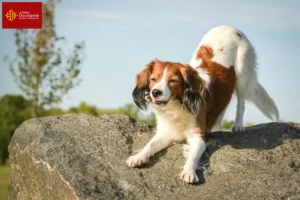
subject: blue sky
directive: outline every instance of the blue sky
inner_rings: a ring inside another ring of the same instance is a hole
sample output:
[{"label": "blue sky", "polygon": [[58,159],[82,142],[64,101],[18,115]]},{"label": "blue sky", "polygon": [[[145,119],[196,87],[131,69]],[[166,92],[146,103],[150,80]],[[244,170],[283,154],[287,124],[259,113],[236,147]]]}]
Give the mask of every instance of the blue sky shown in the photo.
[{"label": "blue sky", "polygon": [[[300,53],[300,1],[292,0],[280,1],[272,0],[255,0],[251,1],[233,0],[224,1],[209,0],[189,0],[183,1],[173,0],[151,1],[133,0],[115,1],[91,0],[87,1],[75,0],[63,0],[57,5],[56,16],[57,33],[67,38],[66,47],[70,48],[76,42],[84,40],[86,44],[85,59],[82,68],[81,78],[83,79],[81,85],[70,92],[59,106],[66,108],[78,105],[82,100],[103,108],[114,108],[122,106],[126,103],[133,103],[131,95],[135,82],[135,75],[141,71],[148,62],[156,57],[163,60],[185,63],[189,62],[193,52],[204,34],[213,27],[224,24],[233,25],[245,33],[256,49],[258,57],[258,70],[259,80],[277,104],[282,119],[286,121],[300,121],[300,108],[299,104],[300,92],[300,65],[299,61]],[[13,80],[7,66],[1,59],[6,55],[15,55],[13,31],[0,29],[0,96],[7,94],[16,94],[20,93]],[[245,121],[259,123],[270,122],[254,106],[246,103]],[[235,99],[234,97],[224,118],[232,121],[235,116]]]}]

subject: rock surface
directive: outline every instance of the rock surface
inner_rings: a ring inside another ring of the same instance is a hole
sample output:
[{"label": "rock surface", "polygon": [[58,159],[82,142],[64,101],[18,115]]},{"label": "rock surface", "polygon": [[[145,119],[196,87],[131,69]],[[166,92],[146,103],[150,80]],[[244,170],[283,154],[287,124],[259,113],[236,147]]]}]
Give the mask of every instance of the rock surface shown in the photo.
[{"label": "rock surface", "polygon": [[32,119],[25,122],[16,130],[9,148],[12,171],[12,180],[8,196],[8,200],[23,199],[44,199],[49,200],[70,199],[82,199],[86,200],[101,199],[223,199],[300,199],[300,130],[298,124],[276,123],[262,124],[237,133],[217,132],[211,134],[216,146],[208,148],[201,160],[203,169],[197,172],[201,182],[195,185],[186,184],[179,179],[179,174],[184,163],[182,144],[176,144],[152,157],[149,164],[141,168],[129,168],[124,164],[127,158],[145,145],[154,133],[153,127],[139,123],[127,116],[115,115],[106,115],[100,118],[90,116],[82,114],[69,114],[64,116]]}]

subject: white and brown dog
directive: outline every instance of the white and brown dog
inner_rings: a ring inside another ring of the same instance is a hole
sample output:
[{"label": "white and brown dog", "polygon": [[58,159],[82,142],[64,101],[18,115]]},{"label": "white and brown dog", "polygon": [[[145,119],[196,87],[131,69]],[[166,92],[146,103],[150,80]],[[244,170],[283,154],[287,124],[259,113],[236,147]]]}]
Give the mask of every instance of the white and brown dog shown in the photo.
[{"label": "white and brown dog", "polygon": [[157,131],[155,135],[145,147],[137,154],[128,158],[126,162],[129,167],[136,167],[148,162],[149,157],[167,147],[173,142],[186,140],[189,145],[187,160],[181,173],[181,179],[190,183],[199,181],[195,172],[197,164],[206,148],[206,141],[208,133],[217,128],[220,124],[226,109],[231,99],[233,93],[235,92],[237,97],[237,105],[236,116],[232,131],[239,131],[243,130],[243,117],[245,106],[245,100],[253,102],[262,112],[266,116],[271,119],[279,120],[279,113],[277,107],[266,91],[260,84],[257,79],[256,70],[256,55],[253,47],[247,38],[242,32],[231,26],[220,26],[212,29],[204,36],[193,55],[189,65],[171,62],[166,62],[155,60],[147,64],[146,68],[139,73],[136,78],[136,86],[133,92],[133,98],[138,107],[145,110],[149,104],[153,106],[157,122]]}]

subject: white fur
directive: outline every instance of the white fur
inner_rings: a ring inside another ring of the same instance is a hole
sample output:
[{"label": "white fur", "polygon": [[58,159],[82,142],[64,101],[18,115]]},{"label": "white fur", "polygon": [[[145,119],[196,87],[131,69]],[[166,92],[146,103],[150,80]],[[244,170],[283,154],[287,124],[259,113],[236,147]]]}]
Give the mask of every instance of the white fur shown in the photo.
[{"label": "white fur", "polygon": [[[210,81],[210,76],[207,71],[208,70],[206,70],[202,68],[198,68],[195,70],[197,70],[199,75],[205,83],[205,86],[208,90],[209,88],[210,83],[211,79]],[[195,68],[201,65],[202,61],[202,59],[196,59],[196,55],[194,55],[190,62],[190,66]]]},{"label": "white fur", "polygon": [[[197,51],[196,51],[193,56],[189,64],[190,66],[195,68],[201,65],[202,61],[202,59],[197,59],[196,56]],[[197,47],[197,48],[198,49],[200,46]]]},{"label": "white fur", "polygon": [[184,166],[183,170],[181,174],[181,179],[187,182],[193,183],[194,182],[198,182],[199,180],[196,174],[196,169],[199,161],[202,155],[206,148],[205,142],[204,141],[199,134],[193,134],[189,136],[188,135],[187,141],[189,145],[189,148],[187,156],[187,160]]},{"label": "white fur", "polygon": [[213,49],[214,53],[212,60],[228,68],[232,66],[234,67],[237,79],[237,84],[235,90],[237,97],[237,108],[235,121],[232,130],[237,131],[243,130],[243,118],[245,107],[245,100],[253,102],[261,111],[265,116],[273,120],[278,121],[279,119],[279,113],[275,103],[258,81],[256,71],[256,54],[252,45],[245,35],[244,33],[233,27],[224,25],[211,29],[208,33],[204,35],[192,57],[190,64],[194,67],[199,67],[202,61],[201,59],[197,59],[197,50],[203,45],[208,45]]},{"label": "white fur", "polygon": [[191,134],[192,134],[194,130],[193,130],[196,124],[196,118],[195,116],[188,113],[186,111],[178,101],[170,101],[166,106],[162,107],[155,107],[154,111],[156,115],[157,125],[157,134],[167,136],[165,137],[169,137],[174,141],[181,141],[185,139]]},{"label": "white fur", "polygon": [[202,68],[198,68],[195,70],[197,70],[199,75],[205,83],[205,87],[209,90],[210,82],[210,76],[207,71],[208,70],[206,70]]},{"label": "white fur", "polygon": [[[171,95],[171,92],[167,84],[166,80],[167,70],[167,65],[166,68],[164,70],[162,79],[157,83],[156,83],[152,89],[152,90],[157,89],[161,91],[162,91],[162,95],[156,98],[156,100],[161,101],[168,101]],[[150,92],[150,96],[154,99],[153,94],[152,96],[152,92]]]}]

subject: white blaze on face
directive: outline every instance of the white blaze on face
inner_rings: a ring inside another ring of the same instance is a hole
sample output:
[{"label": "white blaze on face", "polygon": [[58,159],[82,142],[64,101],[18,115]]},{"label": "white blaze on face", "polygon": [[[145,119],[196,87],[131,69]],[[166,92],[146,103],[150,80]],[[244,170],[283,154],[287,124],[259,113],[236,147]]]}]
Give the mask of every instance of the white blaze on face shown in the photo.
[{"label": "white blaze on face", "polygon": [[[153,100],[154,99],[158,101],[168,101],[171,95],[171,92],[167,84],[166,78],[167,74],[167,65],[165,69],[164,68],[163,76],[161,80],[155,84],[150,93],[150,94]],[[162,93],[162,95],[161,95],[156,98],[154,98],[152,94],[152,90],[154,90],[155,89],[160,90]]]}]

